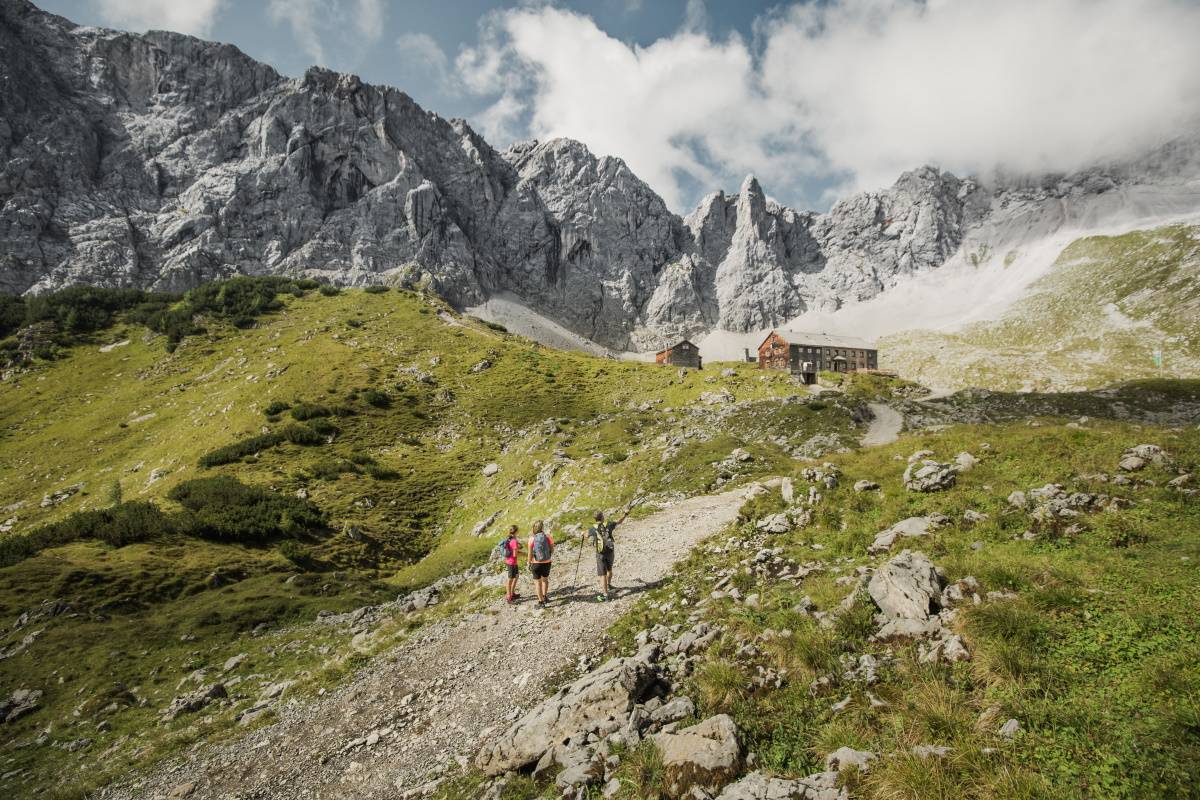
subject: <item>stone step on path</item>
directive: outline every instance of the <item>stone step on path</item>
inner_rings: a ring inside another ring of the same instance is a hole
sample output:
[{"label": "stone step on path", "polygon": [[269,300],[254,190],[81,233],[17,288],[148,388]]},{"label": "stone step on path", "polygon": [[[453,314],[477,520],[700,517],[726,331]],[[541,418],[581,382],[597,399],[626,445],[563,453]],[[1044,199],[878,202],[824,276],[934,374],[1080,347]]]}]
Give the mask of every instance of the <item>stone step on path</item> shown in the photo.
[{"label": "stone step on path", "polygon": [[551,605],[541,610],[534,605],[529,591],[519,604],[509,606],[500,595],[484,612],[441,622],[417,633],[413,640],[380,657],[344,687],[305,704],[280,709],[280,720],[233,742],[204,747],[130,785],[106,789],[97,795],[106,798],[165,798],[187,785],[187,797],[306,800],[310,798],[391,798],[422,785],[448,764],[466,763],[489,735],[501,730],[554,689],[564,673],[597,654],[607,628],[630,608],[642,591],[657,584],[699,542],[735,520],[745,489],[684,500],[643,519],[628,521],[617,530],[616,599],[606,603],[594,602],[595,566],[588,552],[581,553],[578,590],[570,590],[576,552],[570,549],[551,571]]}]

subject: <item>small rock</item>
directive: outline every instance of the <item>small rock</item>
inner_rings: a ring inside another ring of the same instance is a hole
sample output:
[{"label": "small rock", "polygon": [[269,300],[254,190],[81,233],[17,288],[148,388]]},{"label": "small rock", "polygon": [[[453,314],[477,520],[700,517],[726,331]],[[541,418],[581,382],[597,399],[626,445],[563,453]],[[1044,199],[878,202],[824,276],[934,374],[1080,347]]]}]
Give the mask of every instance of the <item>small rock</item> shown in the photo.
[{"label": "small rock", "polygon": [[1010,718],[998,729],[997,734],[1002,737],[1011,739],[1020,731],[1021,725],[1018,720]]},{"label": "small rock", "polygon": [[481,472],[484,477],[490,477],[495,475],[501,470],[497,463],[492,462],[487,464],[482,468]]},{"label": "small rock", "polygon": [[923,760],[931,758],[939,758],[944,757],[952,752],[952,748],[941,745],[917,745],[910,750],[914,755]]},{"label": "small rock", "polygon": [[876,490],[880,488],[879,484],[873,481],[863,479],[856,482],[853,486],[853,491],[858,492],[862,492]]},{"label": "small rock", "polygon": [[861,772],[867,772],[870,767],[870,763],[879,757],[874,752],[857,750],[844,746],[829,754],[826,759],[825,765],[827,771],[839,772],[851,767],[855,767]]}]

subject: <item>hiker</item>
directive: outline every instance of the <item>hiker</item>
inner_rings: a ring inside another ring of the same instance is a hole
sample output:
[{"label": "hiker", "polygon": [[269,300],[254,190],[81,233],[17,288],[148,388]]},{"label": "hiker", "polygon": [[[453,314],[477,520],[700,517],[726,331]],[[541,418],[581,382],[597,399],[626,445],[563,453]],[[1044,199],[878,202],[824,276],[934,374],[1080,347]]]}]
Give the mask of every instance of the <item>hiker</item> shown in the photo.
[{"label": "hiker", "polygon": [[544,530],[543,522],[539,520],[534,523],[528,545],[528,564],[534,581],[538,605],[543,607],[547,602],[549,579],[554,548],[554,541]]},{"label": "hiker", "polygon": [[507,581],[506,600],[509,604],[513,604],[516,598],[520,596],[516,591],[519,575],[518,557],[521,546],[518,536],[518,526],[514,524],[510,526],[506,535],[497,546],[497,552],[507,566]]},{"label": "hiker", "polygon": [[596,553],[596,562],[599,590],[596,600],[602,602],[609,599],[613,565],[615,557],[615,544],[613,533],[616,527],[624,522],[632,509],[632,504],[627,507],[619,520],[607,522],[603,511],[597,511],[594,516],[595,524],[585,533]]}]

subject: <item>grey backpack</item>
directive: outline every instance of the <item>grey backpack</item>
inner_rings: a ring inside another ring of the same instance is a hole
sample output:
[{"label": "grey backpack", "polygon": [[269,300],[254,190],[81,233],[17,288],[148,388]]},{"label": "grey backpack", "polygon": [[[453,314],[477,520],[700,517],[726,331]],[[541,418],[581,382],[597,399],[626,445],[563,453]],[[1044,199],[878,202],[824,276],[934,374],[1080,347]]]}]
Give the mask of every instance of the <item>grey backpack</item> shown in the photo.
[{"label": "grey backpack", "polygon": [[541,562],[548,561],[551,557],[551,545],[548,536],[543,532],[535,535],[532,542],[531,553],[534,561]]}]

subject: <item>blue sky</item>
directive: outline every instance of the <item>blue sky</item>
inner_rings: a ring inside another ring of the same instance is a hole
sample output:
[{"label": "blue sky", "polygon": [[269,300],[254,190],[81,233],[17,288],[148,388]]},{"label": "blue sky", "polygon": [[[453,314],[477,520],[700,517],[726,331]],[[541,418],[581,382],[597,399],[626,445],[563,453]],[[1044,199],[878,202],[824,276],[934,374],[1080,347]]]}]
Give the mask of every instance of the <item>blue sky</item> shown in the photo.
[{"label": "blue sky", "polygon": [[769,195],[795,208],[823,210],[848,192],[887,187],[904,171],[927,163],[962,174],[1062,172],[1136,154],[1200,127],[1200,3],[1196,0],[654,0],[441,0],[39,0],[43,7],[77,22],[136,30],[162,27],[230,43],[292,77],[314,63],[399,87],[431,111],[466,118],[498,148],[519,139],[567,136],[582,140],[598,155],[619,155],[681,214],[711,190],[736,191],[746,174],[756,173]]},{"label": "blue sky", "polygon": [[[374,42],[356,33],[345,38],[329,31],[319,34],[324,56],[322,66],[358,74],[369,82],[393,85],[406,91],[425,107],[446,116],[468,117],[487,108],[486,99],[448,90],[432,77],[424,53],[406,50],[403,37],[426,34],[449,59],[478,39],[481,24],[490,12],[523,7],[528,3],[487,0],[380,0],[383,24]],[[229,0],[212,4],[213,14],[202,17],[211,21],[184,32],[234,44],[252,57],[268,63],[285,75],[297,76],[314,63],[314,53],[300,43],[285,16],[272,12],[270,0]],[[586,0],[556,4],[592,17],[601,28],[621,40],[645,46],[680,29],[688,13],[688,0]],[[33,0],[43,8],[80,24],[143,30],[156,22],[164,28],[169,17],[150,11],[158,4],[153,0],[126,2],[119,0]],[[740,2],[712,2],[705,4],[706,25],[715,37],[722,38],[734,33],[751,38],[754,20],[778,4],[778,0],[744,0]],[[313,7],[337,8],[344,19],[356,13],[354,0],[337,3],[296,3],[296,8]],[[161,5],[179,4],[206,5],[192,0],[162,0]]]}]

